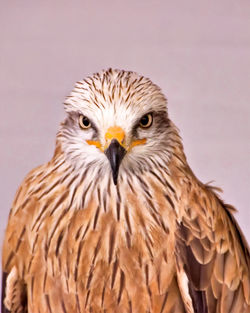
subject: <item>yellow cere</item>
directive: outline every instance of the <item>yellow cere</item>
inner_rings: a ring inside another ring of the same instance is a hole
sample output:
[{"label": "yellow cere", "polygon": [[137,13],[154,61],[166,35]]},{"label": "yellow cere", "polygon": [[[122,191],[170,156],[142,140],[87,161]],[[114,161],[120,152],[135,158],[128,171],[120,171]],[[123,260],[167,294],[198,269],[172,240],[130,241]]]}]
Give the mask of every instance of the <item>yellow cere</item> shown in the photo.
[{"label": "yellow cere", "polygon": [[103,151],[101,143],[99,141],[87,140],[86,141],[89,145],[93,145],[97,147],[98,148]]},{"label": "yellow cere", "polygon": [[105,140],[107,141],[111,141],[112,139],[116,139],[121,145],[123,141],[125,136],[124,130],[121,127],[117,126],[112,126],[114,127],[109,127],[105,135]]},{"label": "yellow cere", "polygon": [[[95,146],[102,151],[103,151],[107,148],[110,143],[112,139],[116,139],[123,147],[127,149],[128,148],[124,146],[123,142],[125,137],[125,133],[121,127],[117,126],[112,126],[114,127],[109,127],[105,135],[106,144],[104,148],[102,146],[100,142],[99,141],[87,140],[86,141],[89,145],[93,145]],[[133,141],[129,147],[128,151],[129,150],[138,145],[141,145],[146,143],[146,139],[144,138],[145,139],[141,139]]]},{"label": "yellow cere", "polygon": [[146,139],[145,138],[143,139],[136,140],[132,142],[129,149],[131,149],[135,146],[145,144],[146,143]]}]

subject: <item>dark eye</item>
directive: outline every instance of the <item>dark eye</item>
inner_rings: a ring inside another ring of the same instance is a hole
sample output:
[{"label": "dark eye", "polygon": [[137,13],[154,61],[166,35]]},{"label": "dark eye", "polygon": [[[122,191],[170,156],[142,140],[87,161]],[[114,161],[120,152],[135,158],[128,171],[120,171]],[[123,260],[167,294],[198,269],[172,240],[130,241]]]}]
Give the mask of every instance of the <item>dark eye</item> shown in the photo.
[{"label": "dark eye", "polygon": [[87,129],[91,127],[91,123],[87,117],[83,115],[80,115],[79,118],[79,124],[82,129]]},{"label": "dark eye", "polygon": [[141,118],[139,126],[143,128],[147,128],[151,126],[153,121],[153,117],[151,113],[147,113],[149,114],[146,114]]}]

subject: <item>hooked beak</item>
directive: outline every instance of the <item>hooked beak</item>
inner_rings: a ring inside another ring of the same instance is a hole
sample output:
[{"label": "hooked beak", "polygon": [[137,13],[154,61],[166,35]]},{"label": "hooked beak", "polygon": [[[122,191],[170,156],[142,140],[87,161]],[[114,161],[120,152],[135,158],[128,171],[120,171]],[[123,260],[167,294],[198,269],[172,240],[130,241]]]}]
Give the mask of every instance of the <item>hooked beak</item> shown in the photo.
[{"label": "hooked beak", "polygon": [[117,185],[117,182],[120,164],[126,153],[126,150],[120,144],[116,139],[112,139],[112,140],[109,146],[105,151],[105,155],[106,155],[110,163],[111,167],[114,184]]},{"label": "hooked beak", "polygon": [[117,185],[118,176],[119,170],[120,165],[126,153],[136,146],[141,145],[146,143],[146,139],[140,139],[132,141],[128,147],[124,142],[125,136],[125,132],[121,127],[117,126],[113,126],[108,128],[105,137],[105,145],[103,146],[99,141],[87,140],[86,141],[89,145],[93,145],[100,149],[107,157],[110,163],[112,172],[113,180],[114,184]]},{"label": "hooked beak", "polygon": [[113,126],[115,127],[110,127],[105,135],[105,138],[108,145],[104,152],[108,159],[110,163],[111,167],[114,184],[117,185],[117,181],[118,177],[119,169],[121,162],[127,152],[122,143],[123,143],[125,135],[123,129],[118,126]]}]

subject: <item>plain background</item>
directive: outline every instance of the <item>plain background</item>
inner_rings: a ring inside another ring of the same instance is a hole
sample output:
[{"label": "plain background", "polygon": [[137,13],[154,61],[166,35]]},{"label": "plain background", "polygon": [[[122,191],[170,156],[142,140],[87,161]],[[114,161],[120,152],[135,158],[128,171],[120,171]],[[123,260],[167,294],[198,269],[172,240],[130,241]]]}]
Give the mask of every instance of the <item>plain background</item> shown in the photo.
[{"label": "plain background", "polygon": [[51,158],[54,149],[55,137],[59,124],[64,115],[62,102],[73,86],[74,82],[104,68],[111,67],[136,71],[150,78],[161,87],[168,98],[170,117],[180,129],[189,163],[199,179],[204,182],[214,180],[214,184],[224,189],[223,199],[237,207],[239,211],[236,216],[249,241],[250,235],[250,207],[249,203],[250,187],[250,0],[238,0],[202,1],[198,0],[132,1],[65,1],[61,0],[45,1],[13,1],[1,1],[0,10],[0,160],[1,197],[0,220],[0,237],[1,243],[6,225],[8,213],[16,190],[28,171]]}]

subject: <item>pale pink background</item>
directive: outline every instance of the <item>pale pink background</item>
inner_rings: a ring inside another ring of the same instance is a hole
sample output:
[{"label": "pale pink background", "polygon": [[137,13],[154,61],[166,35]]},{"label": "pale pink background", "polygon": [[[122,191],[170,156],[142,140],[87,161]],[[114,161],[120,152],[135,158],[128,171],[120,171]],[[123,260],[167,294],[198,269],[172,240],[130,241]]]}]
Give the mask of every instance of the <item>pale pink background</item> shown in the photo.
[{"label": "pale pink background", "polygon": [[49,160],[53,153],[56,130],[64,115],[62,103],[64,98],[70,91],[75,81],[101,69],[111,67],[134,70],[149,77],[162,88],[169,100],[170,116],[180,129],[189,163],[196,174],[204,183],[214,179],[214,184],[224,188],[223,198],[238,208],[237,218],[248,239],[250,238],[250,166],[249,162],[250,156],[250,0],[236,0],[202,1],[198,0],[136,1],[65,1],[61,0],[45,1],[26,1],[1,1],[0,12],[0,146],[1,204],[0,237],[1,241],[14,194],[26,173],[34,167]]}]

